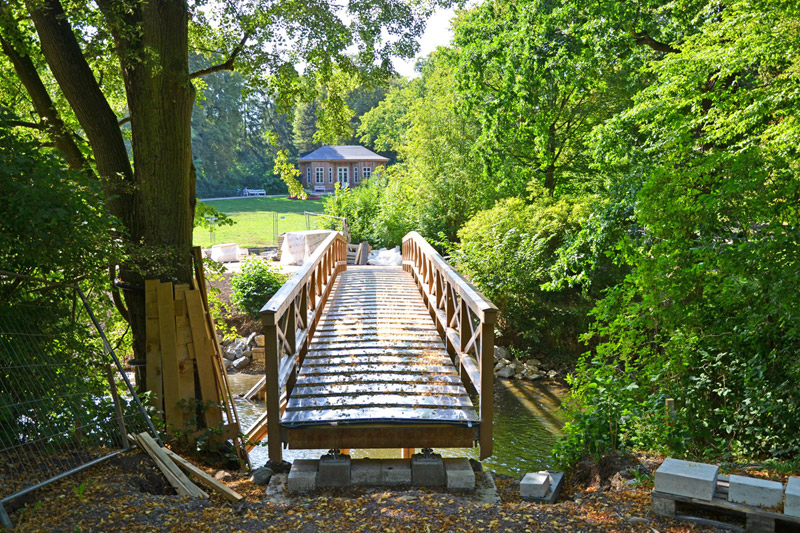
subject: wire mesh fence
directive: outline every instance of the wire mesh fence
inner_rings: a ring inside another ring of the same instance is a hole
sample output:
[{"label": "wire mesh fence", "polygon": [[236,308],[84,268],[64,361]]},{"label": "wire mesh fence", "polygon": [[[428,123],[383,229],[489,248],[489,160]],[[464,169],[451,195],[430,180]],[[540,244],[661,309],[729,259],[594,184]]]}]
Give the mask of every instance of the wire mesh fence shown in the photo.
[{"label": "wire mesh fence", "polygon": [[140,401],[79,287],[69,284],[56,285],[14,274],[0,272],[0,520],[9,522],[3,507],[22,495],[116,454],[129,447],[126,434],[147,431],[155,436],[155,431]]}]

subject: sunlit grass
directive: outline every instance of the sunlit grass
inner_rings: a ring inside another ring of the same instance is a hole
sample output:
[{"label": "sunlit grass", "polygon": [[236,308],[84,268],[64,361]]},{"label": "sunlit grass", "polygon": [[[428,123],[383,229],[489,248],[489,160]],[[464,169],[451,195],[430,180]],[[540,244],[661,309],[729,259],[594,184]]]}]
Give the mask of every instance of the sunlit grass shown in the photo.
[{"label": "sunlit grass", "polygon": [[[232,226],[217,227],[213,234],[205,229],[196,229],[193,244],[208,247],[212,244],[235,243],[242,247],[272,245],[276,244],[275,235],[290,231],[301,231],[307,229],[303,211],[318,212],[324,211],[324,199],[308,200],[293,200],[283,197],[253,197],[227,200],[208,201],[207,204],[228,215],[237,223]],[[275,231],[275,213],[277,213],[277,231]],[[313,220],[311,229],[316,229]]]}]

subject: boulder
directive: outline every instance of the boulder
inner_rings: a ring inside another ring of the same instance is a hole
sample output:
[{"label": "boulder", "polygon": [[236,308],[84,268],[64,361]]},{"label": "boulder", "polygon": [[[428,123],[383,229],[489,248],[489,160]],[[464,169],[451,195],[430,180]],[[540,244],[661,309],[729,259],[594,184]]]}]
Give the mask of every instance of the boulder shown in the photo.
[{"label": "boulder", "polygon": [[264,486],[268,484],[270,479],[273,474],[273,470],[267,467],[262,467],[256,469],[252,472],[250,477],[250,481],[259,485]]},{"label": "boulder", "polygon": [[549,379],[553,379],[557,377],[558,373],[554,370],[550,370],[547,374],[547,376]]},{"label": "boulder", "polygon": [[515,373],[514,369],[510,366],[505,366],[497,372],[497,377],[504,378],[509,378],[515,374]]},{"label": "boulder", "polygon": [[532,358],[527,361],[527,362],[529,365],[537,367],[541,367],[542,366],[542,362],[539,360],[535,358]]},{"label": "boulder", "polygon": [[507,365],[502,361],[501,361],[497,363],[494,368],[495,372],[496,372],[505,367]]},{"label": "boulder", "polygon": [[494,346],[494,357],[496,360],[503,359],[509,359],[510,355],[507,349],[503,347],[499,346]]},{"label": "boulder", "polygon": [[240,357],[232,362],[232,367],[237,370],[240,370],[244,368],[248,365],[249,365],[251,361],[246,357]]},{"label": "boulder", "polygon": [[228,482],[233,480],[233,477],[229,472],[223,470],[217,471],[214,476],[214,479],[221,482]]},{"label": "boulder", "polygon": [[256,334],[257,333],[253,332],[247,338],[245,342],[245,346],[249,347],[250,346],[254,343],[256,335]]}]

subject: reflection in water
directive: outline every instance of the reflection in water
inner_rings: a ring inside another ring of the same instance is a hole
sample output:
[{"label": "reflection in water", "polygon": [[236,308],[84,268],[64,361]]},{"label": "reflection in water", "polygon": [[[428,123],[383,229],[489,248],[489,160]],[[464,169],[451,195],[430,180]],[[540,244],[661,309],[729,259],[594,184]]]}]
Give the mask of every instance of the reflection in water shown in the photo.
[{"label": "reflection in water", "polygon": [[[552,449],[561,431],[562,423],[557,414],[558,407],[565,392],[562,388],[545,386],[537,383],[513,380],[496,380],[495,387],[494,449],[493,456],[483,461],[484,468],[500,473],[519,477],[526,472],[536,471],[550,467]],[[263,413],[265,406],[263,402],[252,402],[237,399],[236,406],[244,430]],[[260,375],[234,374],[228,377],[233,394],[243,394],[259,380]],[[400,458],[400,449],[376,449],[372,450],[351,450],[352,458]],[[291,462],[297,459],[315,459],[328,450],[284,450],[284,459]],[[464,449],[435,449],[445,457],[459,457],[478,458],[478,448]],[[262,465],[269,459],[265,441],[249,453],[254,468]]]}]

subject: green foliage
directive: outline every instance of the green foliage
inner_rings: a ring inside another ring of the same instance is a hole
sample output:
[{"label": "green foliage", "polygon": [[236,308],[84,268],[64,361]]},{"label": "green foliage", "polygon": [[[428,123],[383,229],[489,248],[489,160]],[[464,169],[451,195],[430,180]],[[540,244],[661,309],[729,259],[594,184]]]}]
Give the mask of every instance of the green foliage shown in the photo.
[{"label": "green foliage", "polygon": [[563,197],[556,200],[544,194],[530,205],[517,198],[499,201],[494,208],[477,213],[459,232],[460,243],[454,252],[453,259],[458,269],[469,277],[500,309],[500,332],[505,342],[517,343],[527,349],[546,355],[573,358],[585,348],[578,340],[586,325],[586,316],[593,302],[576,288],[565,287],[558,290],[545,290],[544,285],[551,280],[551,272],[557,260],[557,252],[570,236],[578,232],[589,216],[594,198]]},{"label": "green foliage", "polygon": [[287,186],[289,190],[289,195],[295,198],[305,200],[308,196],[303,187],[298,179],[300,172],[288,159],[286,150],[282,150],[276,155],[274,166],[275,171]]},{"label": "green foliage", "polygon": [[336,184],[334,195],[328,196],[325,202],[325,214],[333,216],[346,218],[349,225],[352,242],[368,241],[374,246],[379,246],[385,244],[385,239],[381,234],[380,228],[375,225],[381,198],[386,181],[378,175],[367,180],[363,180],[359,186],[354,188],[343,188]]},{"label": "green foliage", "polygon": [[[720,12],[710,4],[705,7],[698,26],[686,25],[679,51],[653,62],[648,68],[656,80],[636,96],[634,106],[596,132],[595,150],[615,173],[614,179],[630,188],[636,229],[615,244],[616,260],[630,268],[630,274],[597,305],[591,336],[600,342],[595,352],[586,354],[573,379],[579,409],[558,452],[564,462],[621,445],[662,449],[691,456],[756,457],[796,457],[800,449],[800,395],[796,386],[800,371],[796,357],[800,344],[800,309],[796,295],[800,289],[800,226],[797,146],[800,134],[796,118],[800,103],[796,3],[777,1],[759,3],[732,1]],[[665,397],[675,398],[676,417],[667,425],[663,405]]]},{"label": "green foliage", "polygon": [[193,227],[209,230],[216,227],[223,226],[233,226],[236,222],[232,218],[218,210],[210,204],[198,201],[195,208]]},{"label": "green foliage", "polygon": [[240,272],[234,274],[231,280],[232,293],[231,298],[233,304],[241,311],[257,317],[260,310],[285,282],[287,277],[267,262],[259,258],[248,258],[243,262]]}]

